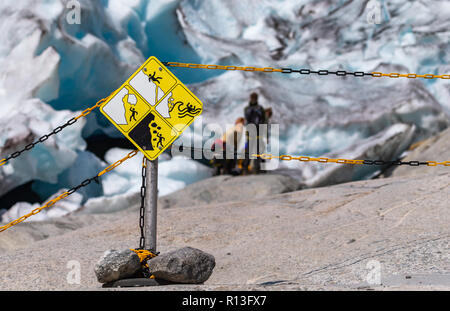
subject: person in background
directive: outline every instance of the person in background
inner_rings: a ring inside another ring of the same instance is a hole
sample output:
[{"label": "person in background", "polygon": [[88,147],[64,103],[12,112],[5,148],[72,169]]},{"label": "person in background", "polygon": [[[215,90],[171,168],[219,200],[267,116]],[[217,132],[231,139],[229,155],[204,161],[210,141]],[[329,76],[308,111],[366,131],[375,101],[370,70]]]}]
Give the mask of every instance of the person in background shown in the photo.
[{"label": "person in background", "polygon": [[[241,141],[244,128],[245,119],[240,116],[235,122],[234,126],[228,129],[221,139],[217,139],[213,144],[212,151],[220,151],[219,145],[222,147],[223,155],[222,159],[218,159],[215,155],[213,158],[213,165],[216,169],[215,175],[228,174],[237,175],[236,165],[237,161],[236,156],[237,149],[240,142]],[[228,152],[233,153],[227,155],[227,147],[231,148]]]},{"label": "person in background", "polygon": [[[250,164],[250,153],[255,153],[260,154],[262,148],[261,148],[259,140],[260,136],[259,130],[259,125],[266,123],[266,114],[264,108],[258,104],[258,93],[251,93],[250,98],[249,104],[244,108],[245,124],[247,126],[251,124],[256,126],[256,137],[249,137],[249,132],[246,132],[245,158],[242,165],[243,175],[248,174],[248,168]],[[252,171],[255,173],[259,173],[260,169],[261,158],[257,158],[252,160]],[[251,145],[250,142],[251,139],[256,141],[256,150],[250,150]]]},{"label": "person in background", "polygon": [[230,174],[235,175],[239,174],[238,170],[236,169],[237,159],[236,153],[239,145],[241,141],[244,128],[245,120],[242,116],[235,121],[234,126],[228,129],[222,138],[225,143],[225,148],[227,145],[229,149],[231,144],[233,144],[230,151],[234,154],[231,155],[229,154],[225,161],[225,174]]},{"label": "person in background", "polygon": [[[222,139],[216,139],[211,147],[211,151],[215,152],[212,159],[210,161],[213,167],[214,167],[214,171],[213,176],[217,176],[223,173],[225,165],[225,145]],[[223,154],[222,158],[216,156],[218,155],[218,154],[223,152]]]}]

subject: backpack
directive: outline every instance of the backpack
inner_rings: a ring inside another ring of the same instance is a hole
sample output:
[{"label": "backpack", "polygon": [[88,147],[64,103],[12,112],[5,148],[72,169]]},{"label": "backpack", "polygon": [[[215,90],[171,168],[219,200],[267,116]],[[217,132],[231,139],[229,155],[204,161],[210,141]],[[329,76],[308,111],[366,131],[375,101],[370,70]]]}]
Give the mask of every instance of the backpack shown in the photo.
[{"label": "backpack", "polygon": [[245,115],[246,123],[248,124],[252,124],[259,125],[264,123],[265,121],[265,113],[263,108],[257,104],[255,105],[250,105],[246,107],[245,111]]}]

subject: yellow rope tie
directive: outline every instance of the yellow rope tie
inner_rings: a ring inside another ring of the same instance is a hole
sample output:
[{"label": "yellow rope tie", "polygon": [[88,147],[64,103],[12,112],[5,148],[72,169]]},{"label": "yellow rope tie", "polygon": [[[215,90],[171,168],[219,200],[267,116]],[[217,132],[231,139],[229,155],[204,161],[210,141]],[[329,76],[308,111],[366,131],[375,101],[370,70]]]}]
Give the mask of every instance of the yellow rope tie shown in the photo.
[{"label": "yellow rope tie", "polygon": [[[289,155],[285,155],[275,156],[271,154],[252,154],[251,157],[258,157],[265,160],[278,159],[284,161],[289,161],[296,160],[302,162],[309,162],[330,163],[345,164],[362,165],[368,160],[352,159],[335,159],[323,157],[315,158],[317,157],[301,156],[297,156],[297,157]],[[423,161],[428,166],[436,166],[440,165],[445,166],[450,166],[450,161],[436,162],[438,161]],[[413,165],[416,166],[418,165]]]},{"label": "yellow rope tie", "polygon": [[[54,205],[54,204],[70,195],[69,191],[65,191],[56,198],[49,201],[44,205],[33,210],[29,213],[5,225],[0,227],[0,233],[15,225],[22,222],[31,216],[35,215],[42,211],[43,209],[48,208]],[[120,160],[109,166],[95,176],[99,177],[105,173],[110,171],[125,161],[131,158],[138,153],[138,150],[134,150],[126,156]]]},{"label": "yellow rope tie", "polygon": [[[142,267],[146,268],[150,268],[148,266],[147,260],[151,259],[157,256],[157,255],[148,250],[138,249],[140,250],[133,249],[129,249],[132,251],[136,253],[139,257]],[[149,278],[153,279],[156,278],[152,274]]]}]

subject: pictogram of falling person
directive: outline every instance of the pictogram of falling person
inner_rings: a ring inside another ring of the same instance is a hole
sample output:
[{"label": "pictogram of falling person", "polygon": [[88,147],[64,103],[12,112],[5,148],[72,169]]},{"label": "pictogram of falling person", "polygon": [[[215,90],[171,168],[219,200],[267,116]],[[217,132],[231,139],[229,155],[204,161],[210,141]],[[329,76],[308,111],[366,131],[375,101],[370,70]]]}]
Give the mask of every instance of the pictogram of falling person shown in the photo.
[{"label": "pictogram of falling person", "polygon": [[152,139],[156,144],[156,148],[160,149],[164,148],[163,143],[165,139],[161,133],[159,132],[161,129],[160,125],[159,127],[155,122],[153,122],[149,124],[149,128],[152,136],[154,138]]}]

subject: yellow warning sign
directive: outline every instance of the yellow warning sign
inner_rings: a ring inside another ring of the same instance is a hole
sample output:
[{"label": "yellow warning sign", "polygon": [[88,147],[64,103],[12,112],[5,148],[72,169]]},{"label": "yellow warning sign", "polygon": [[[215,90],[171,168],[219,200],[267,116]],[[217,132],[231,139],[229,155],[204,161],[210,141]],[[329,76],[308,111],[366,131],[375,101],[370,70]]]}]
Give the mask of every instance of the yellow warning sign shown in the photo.
[{"label": "yellow warning sign", "polygon": [[203,110],[202,104],[196,96],[190,92],[156,57],[150,57],[121,87],[114,92],[110,98],[101,105],[100,110],[129,140],[151,160],[156,159],[193,121]]}]

